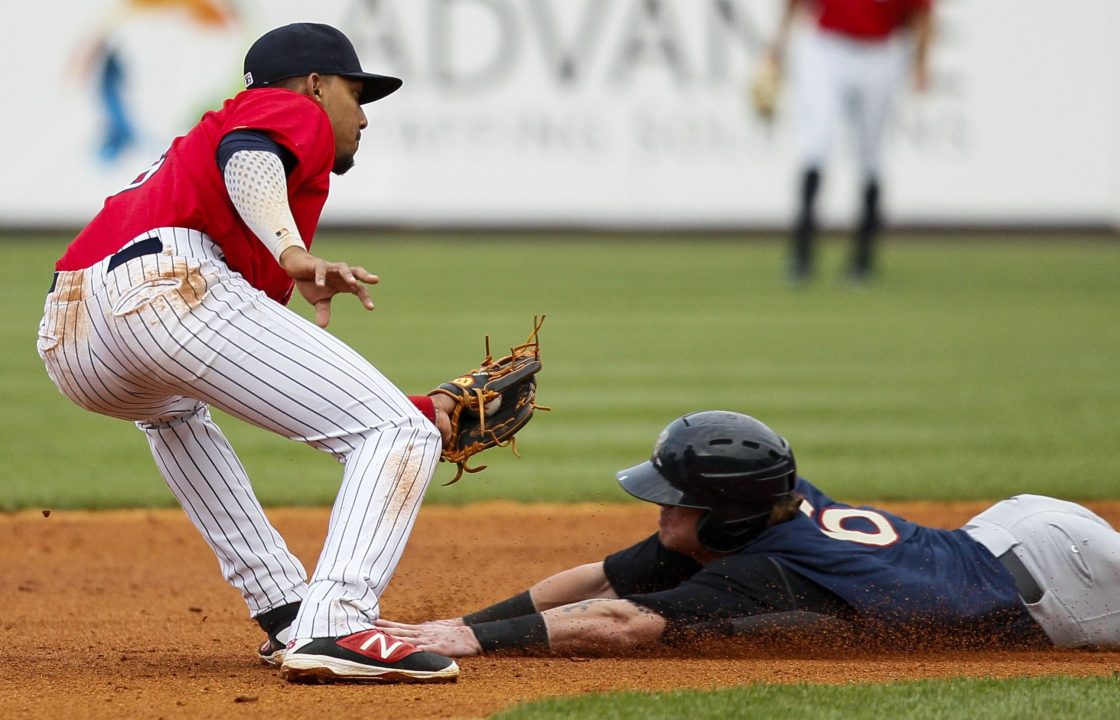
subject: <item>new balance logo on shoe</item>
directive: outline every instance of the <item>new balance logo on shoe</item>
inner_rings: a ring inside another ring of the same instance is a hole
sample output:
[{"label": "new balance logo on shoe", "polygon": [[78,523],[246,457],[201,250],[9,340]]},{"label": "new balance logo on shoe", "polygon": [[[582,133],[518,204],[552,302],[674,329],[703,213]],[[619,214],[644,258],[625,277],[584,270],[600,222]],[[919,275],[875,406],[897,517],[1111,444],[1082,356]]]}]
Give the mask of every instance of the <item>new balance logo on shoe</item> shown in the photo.
[{"label": "new balance logo on shoe", "polygon": [[340,639],[336,642],[340,646],[387,663],[394,663],[415,652],[419,652],[415,647],[403,641],[392,637],[379,630],[369,630],[350,635]]},{"label": "new balance logo on shoe", "polygon": [[398,649],[403,647],[405,643],[399,640],[394,640],[384,633],[371,633],[368,638],[359,646],[362,651],[369,652],[372,646],[377,645],[378,649],[376,651],[382,660],[390,660],[390,656]]}]

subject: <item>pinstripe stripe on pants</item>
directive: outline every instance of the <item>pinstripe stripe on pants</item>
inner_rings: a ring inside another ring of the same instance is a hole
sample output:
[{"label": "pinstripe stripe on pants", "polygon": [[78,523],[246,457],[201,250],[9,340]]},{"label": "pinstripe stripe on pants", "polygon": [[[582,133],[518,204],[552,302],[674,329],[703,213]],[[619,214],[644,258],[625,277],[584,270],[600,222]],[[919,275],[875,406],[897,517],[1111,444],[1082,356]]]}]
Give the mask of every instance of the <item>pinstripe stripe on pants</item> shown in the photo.
[{"label": "pinstripe stripe on pants", "polygon": [[[265,296],[225,266],[219,249],[205,234],[180,228],[159,228],[134,239],[133,243],[155,234],[164,244],[164,253],[135,258],[108,272],[108,258],[86,270],[60,273],[54,291],[48,296],[37,347],[55,384],[71,401],[93,412],[133,421],[145,432],[157,465],[169,486],[216,555],[227,580],[240,591],[253,615],[295,600],[304,599],[291,638],[340,636],[371,627],[379,612],[378,600],[397,565],[440,453],[439,434],[400,391],[346,344]],[[335,455],[346,466],[322,552],[309,585],[304,582],[305,570],[267,518],[234,451],[208,412],[211,405],[247,422]]]}]

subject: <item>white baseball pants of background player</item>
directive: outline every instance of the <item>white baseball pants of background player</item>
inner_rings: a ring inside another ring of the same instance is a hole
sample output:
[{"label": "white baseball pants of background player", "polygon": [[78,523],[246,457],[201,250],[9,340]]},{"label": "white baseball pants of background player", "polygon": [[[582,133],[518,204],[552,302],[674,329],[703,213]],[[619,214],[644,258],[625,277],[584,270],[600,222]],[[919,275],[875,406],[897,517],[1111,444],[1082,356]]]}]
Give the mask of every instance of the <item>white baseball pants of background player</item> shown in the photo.
[{"label": "white baseball pants of background player", "polygon": [[797,152],[801,168],[824,168],[838,127],[848,114],[854,122],[858,162],[862,181],[877,178],[881,170],[883,139],[894,103],[894,96],[902,81],[909,54],[908,45],[900,35],[884,40],[861,41],[814,27],[800,34],[794,48],[791,71]]},{"label": "white baseball pants of background player", "polygon": [[[395,570],[442,449],[438,431],[396,387],[346,344],[258,291],[225,265],[219,246],[201,232],[179,228],[159,228],[134,239],[129,245],[158,236],[164,252],[136,257],[109,271],[110,257],[83,271],[59,272],[39,329],[38,350],[60,392],[88,411],[133,421],[145,432],[154,457],[168,485],[216,555],[227,580],[242,593],[252,615],[302,599],[290,638],[336,637],[371,628],[379,613],[379,599]],[[330,521],[326,540],[309,585],[304,568],[269,522],[234,451],[207,411],[211,405],[247,422],[330,453],[346,465]]]},{"label": "white baseball pants of background player", "polygon": [[1120,535],[1103,519],[1080,505],[1043,496],[1024,494],[1002,501],[969,521],[963,530],[998,557],[1013,552],[1043,593],[1038,601],[1025,603],[1025,608],[1057,647],[1094,646],[1120,648]]}]

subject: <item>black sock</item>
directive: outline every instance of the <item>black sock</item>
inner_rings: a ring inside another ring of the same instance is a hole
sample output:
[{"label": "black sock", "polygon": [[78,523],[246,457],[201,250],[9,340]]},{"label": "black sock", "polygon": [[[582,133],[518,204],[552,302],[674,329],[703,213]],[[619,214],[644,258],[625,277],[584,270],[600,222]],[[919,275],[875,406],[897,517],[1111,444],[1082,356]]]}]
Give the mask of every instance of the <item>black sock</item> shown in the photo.
[{"label": "black sock", "polygon": [[821,175],[819,169],[813,167],[806,170],[802,177],[799,200],[799,211],[792,236],[792,251],[793,267],[796,272],[807,272],[812,264],[813,244],[816,232],[815,211],[815,203],[821,180]]},{"label": "black sock", "polygon": [[293,623],[298,613],[300,606],[300,602],[295,602],[274,608],[259,615],[254,618],[262,629],[271,636]]},{"label": "black sock", "polygon": [[875,239],[880,226],[879,206],[880,198],[880,188],[877,180],[871,179],[865,185],[863,190],[861,219],[856,231],[853,256],[851,270],[857,273],[866,273],[872,269]]}]

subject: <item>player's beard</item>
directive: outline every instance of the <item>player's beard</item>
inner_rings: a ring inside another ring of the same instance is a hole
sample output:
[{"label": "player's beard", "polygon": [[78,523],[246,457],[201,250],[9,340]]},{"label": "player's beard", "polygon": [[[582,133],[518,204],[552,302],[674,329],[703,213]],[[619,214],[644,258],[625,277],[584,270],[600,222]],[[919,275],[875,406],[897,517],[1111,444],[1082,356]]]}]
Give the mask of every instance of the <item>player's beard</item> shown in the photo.
[{"label": "player's beard", "polygon": [[354,154],[337,155],[331,172],[337,175],[343,175],[353,167],[355,163],[355,159]]}]

